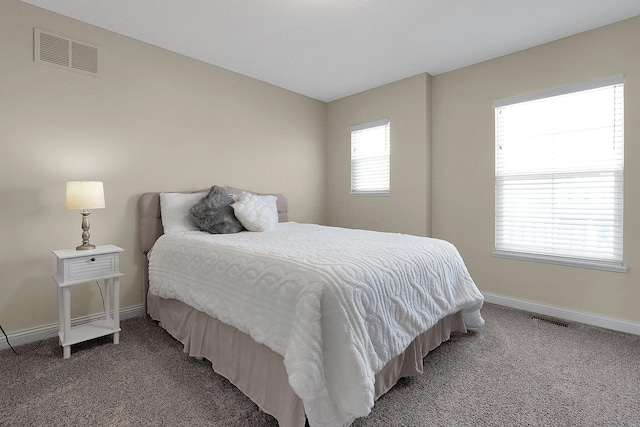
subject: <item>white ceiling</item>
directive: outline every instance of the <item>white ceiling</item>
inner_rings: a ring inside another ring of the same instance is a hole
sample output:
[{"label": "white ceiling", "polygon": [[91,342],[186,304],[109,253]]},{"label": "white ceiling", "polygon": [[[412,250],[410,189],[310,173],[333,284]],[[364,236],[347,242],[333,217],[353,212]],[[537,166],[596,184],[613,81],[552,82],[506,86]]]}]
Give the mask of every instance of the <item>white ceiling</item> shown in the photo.
[{"label": "white ceiling", "polygon": [[628,18],[640,15],[640,0],[180,0],[22,0],[29,3],[191,57],[324,101],[329,101],[424,72],[435,75],[575,34]]}]

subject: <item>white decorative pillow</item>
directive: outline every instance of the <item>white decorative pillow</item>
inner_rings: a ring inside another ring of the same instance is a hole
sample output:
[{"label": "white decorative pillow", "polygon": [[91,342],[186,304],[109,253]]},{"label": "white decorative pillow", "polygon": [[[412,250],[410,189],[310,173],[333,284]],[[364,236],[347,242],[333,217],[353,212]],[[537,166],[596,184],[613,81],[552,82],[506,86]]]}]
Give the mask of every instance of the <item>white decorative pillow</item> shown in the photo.
[{"label": "white decorative pillow", "polygon": [[244,227],[250,231],[268,231],[276,227],[278,220],[277,204],[276,206],[277,197],[272,195],[254,195],[243,191],[241,194],[233,196],[235,202],[231,206],[233,207],[235,215]]},{"label": "white decorative pillow", "polygon": [[189,211],[192,206],[199,202],[202,198],[206,196],[206,193],[160,193],[161,218],[164,230],[164,233],[171,233],[185,231],[197,231],[199,230],[191,220]]}]

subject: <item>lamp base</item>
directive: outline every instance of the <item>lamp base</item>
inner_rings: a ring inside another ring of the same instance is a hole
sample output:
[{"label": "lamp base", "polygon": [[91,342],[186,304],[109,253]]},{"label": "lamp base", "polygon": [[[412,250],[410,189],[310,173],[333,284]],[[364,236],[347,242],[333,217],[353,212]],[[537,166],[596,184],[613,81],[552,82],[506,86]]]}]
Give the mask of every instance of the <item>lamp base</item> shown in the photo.
[{"label": "lamp base", "polygon": [[76,247],[76,250],[90,250],[95,249],[96,246],[89,243],[90,235],[89,230],[90,226],[88,217],[90,213],[87,209],[83,209],[81,213],[82,217],[82,231],[83,229],[82,238],[82,245]]},{"label": "lamp base", "polygon": [[96,248],[96,246],[92,244],[87,243],[83,243],[83,244],[77,247],[76,246],[76,250],[91,250]]}]

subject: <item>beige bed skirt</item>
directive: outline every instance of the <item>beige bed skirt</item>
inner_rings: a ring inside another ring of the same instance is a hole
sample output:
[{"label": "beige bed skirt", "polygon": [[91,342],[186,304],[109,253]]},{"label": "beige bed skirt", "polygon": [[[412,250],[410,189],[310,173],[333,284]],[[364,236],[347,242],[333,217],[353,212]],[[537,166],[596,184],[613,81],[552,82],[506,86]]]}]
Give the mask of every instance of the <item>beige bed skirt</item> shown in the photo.
[{"label": "beige bed skirt", "polygon": [[[262,344],[257,343],[248,335],[177,300],[166,300],[148,294],[147,305],[148,314],[175,338],[184,344],[184,351],[194,357],[202,357],[211,361],[214,371],[225,377],[246,395],[265,412],[274,416],[282,427],[304,427],[306,418],[302,401],[294,392],[289,384],[284,364],[283,357]],[[461,313],[455,313],[439,321],[435,326],[415,339],[402,354],[393,359],[376,375],[375,390],[376,400],[393,387],[401,377],[420,375],[423,371],[423,357],[429,352],[448,339],[453,331],[467,332]]]}]

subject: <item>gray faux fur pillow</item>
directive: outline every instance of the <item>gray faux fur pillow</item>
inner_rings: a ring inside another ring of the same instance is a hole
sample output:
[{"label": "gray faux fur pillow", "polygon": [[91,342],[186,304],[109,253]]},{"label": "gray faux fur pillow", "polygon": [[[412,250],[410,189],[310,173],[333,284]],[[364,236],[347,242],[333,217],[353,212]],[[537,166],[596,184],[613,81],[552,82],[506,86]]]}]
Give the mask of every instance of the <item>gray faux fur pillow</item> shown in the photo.
[{"label": "gray faux fur pillow", "polygon": [[213,186],[207,196],[190,209],[190,215],[193,222],[200,230],[208,232],[212,234],[224,234],[235,233],[246,230],[235,216],[234,211],[231,205],[234,202],[232,196],[224,189],[217,186]]}]

